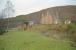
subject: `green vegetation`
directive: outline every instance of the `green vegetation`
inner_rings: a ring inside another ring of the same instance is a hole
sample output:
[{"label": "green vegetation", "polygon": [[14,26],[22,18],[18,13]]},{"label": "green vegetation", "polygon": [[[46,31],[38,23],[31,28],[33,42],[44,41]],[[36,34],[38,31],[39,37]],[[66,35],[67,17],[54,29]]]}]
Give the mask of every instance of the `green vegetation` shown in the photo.
[{"label": "green vegetation", "polygon": [[26,31],[11,31],[1,36],[0,37],[0,50],[76,50],[76,48],[72,48],[69,44],[69,43],[57,40],[54,40],[48,37],[42,35],[38,33]]},{"label": "green vegetation", "polygon": [[59,25],[56,27],[55,26],[56,29],[55,30],[58,35],[61,34],[60,37],[62,34],[63,38],[69,39],[67,40],[71,41],[70,44],[71,42],[71,46],[76,47],[76,24],[72,23],[71,24]]},{"label": "green vegetation", "polygon": [[[75,40],[76,36],[76,30],[75,32],[76,28],[76,25],[74,24],[69,24],[65,25],[37,25],[33,27],[32,27],[29,29],[24,31],[22,30],[16,30],[18,29],[14,30],[15,29],[11,30],[3,35],[0,36],[0,50],[76,50],[75,46],[76,44],[76,38]],[[54,37],[56,38],[53,38]]]},{"label": "green vegetation", "polygon": [[65,30],[67,34],[68,39],[74,43],[72,43],[70,44],[74,47],[76,47],[76,24],[70,24],[66,26],[68,27],[65,29]]},{"label": "green vegetation", "polygon": [[76,47],[76,24],[72,23],[70,24],[65,24],[61,25],[63,24],[59,25],[38,25],[33,27],[32,30],[33,32],[33,30],[39,32],[48,37],[51,37],[56,39],[65,40],[70,41],[68,42],[72,45],[70,46]]},{"label": "green vegetation", "polygon": [[5,29],[1,29],[0,27],[0,35],[2,35],[7,31]]}]

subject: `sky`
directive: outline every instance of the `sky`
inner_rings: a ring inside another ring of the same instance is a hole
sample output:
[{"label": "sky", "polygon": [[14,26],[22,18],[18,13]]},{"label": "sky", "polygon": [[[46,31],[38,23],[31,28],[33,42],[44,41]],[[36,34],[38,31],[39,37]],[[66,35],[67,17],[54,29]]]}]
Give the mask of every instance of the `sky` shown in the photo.
[{"label": "sky", "polygon": [[[14,6],[15,11],[15,15],[21,15],[24,14],[22,15],[27,14],[34,12],[44,9],[51,7],[58,6],[71,5],[76,5],[76,0],[11,0]],[[5,7],[4,4],[5,4],[7,0],[0,0],[0,8],[1,6],[0,10]]]}]

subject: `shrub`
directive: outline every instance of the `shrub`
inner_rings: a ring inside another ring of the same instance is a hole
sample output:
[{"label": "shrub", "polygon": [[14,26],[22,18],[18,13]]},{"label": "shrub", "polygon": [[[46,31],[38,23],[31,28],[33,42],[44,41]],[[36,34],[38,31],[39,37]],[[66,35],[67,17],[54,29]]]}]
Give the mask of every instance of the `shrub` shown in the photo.
[{"label": "shrub", "polygon": [[0,28],[0,35],[2,35],[7,31],[5,29]]},{"label": "shrub", "polygon": [[66,30],[68,39],[74,43],[71,43],[71,45],[76,47],[76,24],[70,24],[68,25]]},{"label": "shrub", "polygon": [[76,24],[72,23],[70,24],[58,25],[57,24],[54,30],[54,32],[55,30],[59,37],[60,36],[62,38],[70,39],[68,40],[72,42],[70,42],[71,46],[72,46],[76,47]]}]

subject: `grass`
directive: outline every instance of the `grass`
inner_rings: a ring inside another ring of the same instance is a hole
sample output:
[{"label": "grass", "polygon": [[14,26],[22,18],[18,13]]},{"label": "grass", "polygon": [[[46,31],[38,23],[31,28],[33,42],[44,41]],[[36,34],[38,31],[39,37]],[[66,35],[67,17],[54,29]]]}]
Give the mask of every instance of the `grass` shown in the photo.
[{"label": "grass", "polygon": [[72,48],[69,44],[70,43],[59,41],[53,40],[47,37],[43,36],[40,34],[35,32],[23,31],[11,31],[1,36],[0,37],[0,50],[76,50],[76,48]]}]

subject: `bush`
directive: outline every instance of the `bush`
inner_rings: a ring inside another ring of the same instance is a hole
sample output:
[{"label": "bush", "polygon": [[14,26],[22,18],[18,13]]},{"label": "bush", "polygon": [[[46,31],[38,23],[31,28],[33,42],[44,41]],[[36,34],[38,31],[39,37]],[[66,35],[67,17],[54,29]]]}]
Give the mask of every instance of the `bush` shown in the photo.
[{"label": "bush", "polygon": [[0,28],[0,35],[2,35],[7,31],[5,29]]},{"label": "bush", "polygon": [[69,24],[67,27],[66,31],[67,33],[67,37],[70,38],[68,39],[74,43],[71,43],[71,45],[76,47],[76,24]]},{"label": "bush", "polygon": [[76,47],[76,24],[71,23],[71,24],[58,25],[57,27],[57,24],[54,30],[54,32],[55,30],[57,34],[62,38],[70,39],[68,40],[72,42],[70,42],[71,46],[72,46]]}]

